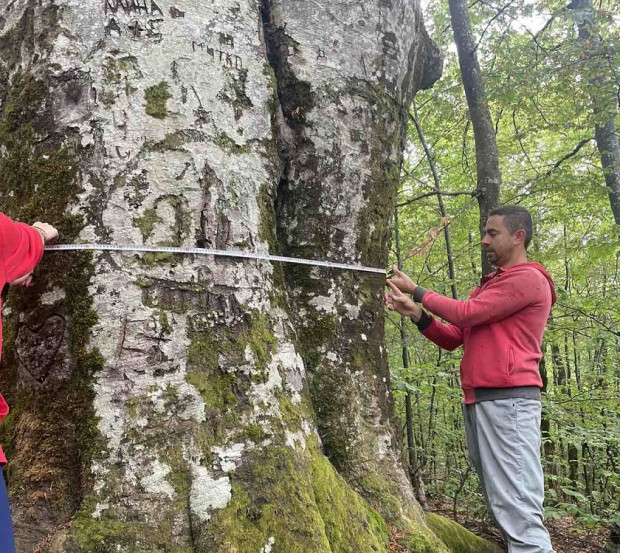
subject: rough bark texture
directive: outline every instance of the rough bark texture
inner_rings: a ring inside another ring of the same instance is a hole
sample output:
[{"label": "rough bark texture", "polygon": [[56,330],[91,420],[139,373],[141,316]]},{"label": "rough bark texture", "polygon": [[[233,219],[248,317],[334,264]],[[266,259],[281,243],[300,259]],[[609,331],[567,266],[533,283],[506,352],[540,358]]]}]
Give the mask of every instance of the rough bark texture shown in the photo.
[{"label": "rough bark texture", "polygon": [[[279,129],[282,146],[282,171],[276,200],[279,242],[285,255],[354,262],[381,267],[386,265],[390,229],[390,214],[394,204],[409,103],[420,81],[420,72],[428,55],[421,20],[413,3],[405,2],[352,3],[339,1],[321,9],[313,2],[286,2],[264,3],[270,59],[276,73],[283,116]],[[397,456],[398,449],[389,423],[392,413],[386,352],[381,345],[383,332],[382,295],[385,279],[361,274],[319,270],[301,266],[284,267],[305,366],[309,370],[312,399],[325,452],[339,472],[373,504],[377,504],[393,524],[403,516],[421,522],[411,488]],[[333,26],[351,22],[340,36],[334,36]]]},{"label": "rough bark texture", "polygon": [[[451,21],[458,53],[459,63],[474,133],[476,153],[477,189],[480,219],[480,233],[482,234],[489,212],[499,205],[501,179],[498,153],[494,129],[484,91],[481,72],[477,58],[475,43],[472,34],[466,0],[449,0]],[[488,273],[493,269],[483,248],[481,254],[483,275]]]},{"label": "rough bark texture", "polygon": [[[10,459],[8,470],[19,552],[326,553],[388,551],[388,522],[398,527],[411,551],[444,552],[444,546],[428,529],[406,478],[391,421],[393,414],[383,339],[382,278],[221,258],[111,253],[47,254],[35,287],[8,300],[0,386],[13,408],[0,433]],[[0,0],[0,181],[3,211],[23,220],[43,219],[59,226],[63,240],[244,249],[384,266],[408,106],[417,88],[431,85],[440,74],[441,58],[423,29],[417,4],[403,0],[322,2],[113,0],[85,3],[74,0]]]}]

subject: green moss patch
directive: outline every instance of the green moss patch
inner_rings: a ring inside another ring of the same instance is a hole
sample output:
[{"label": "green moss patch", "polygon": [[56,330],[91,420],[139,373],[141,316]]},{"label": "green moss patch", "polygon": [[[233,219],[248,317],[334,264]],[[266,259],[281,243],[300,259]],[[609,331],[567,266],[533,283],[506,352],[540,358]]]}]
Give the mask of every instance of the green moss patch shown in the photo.
[{"label": "green moss patch", "polygon": [[[16,501],[31,507],[33,514],[54,513],[38,519],[40,524],[65,522],[75,510],[89,479],[89,466],[102,447],[92,402],[94,395],[92,388],[93,375],[103,367],[103,360],[99,352],[88,348],[90,332],[97,319],[88,289],[94,270],[91,252],[46,254],[34,274],[33,286],[28,290],[13,290],[8,298],[14,314],[6,320],[3,364],[0,385],[11,407],[11,414],[0,426],[0,440],[8,454],[11,492]],[[62,241],[70,243],[76,240],[83,225],[82,217],[68,213],[68,208],[80,190],[76,177],[81,162],[74,143],[55,131],[49,87],[44,73],[19,72],[0,82],[0,148],[3,152],[0,162],[0,196],[3,202],[2,211],[23,222],[46,221],[59,230]],[[16,339],[20,326],[24,324],[34,328],[52,315],[61,316],[67,321],[68,354],[63,361],[62,378],[49,378],[35,391],[33,384],[19,379]],[[41,305],[40,298],[43,293],[56,288],[66,290],[65,298],[50,306]],[[0,53],[6,53],[0,43]]]},{"label": "green moss patch", "polygon": [[160,84],[149,87],[145,90],[146,108],[146,113],[156,118],[162,119],[166,117],[168,113],[167,110],[167,100],[173,97],[169,90],[169,85],[163,80]]},{"label": "green moss patch", "polygon": [[120,551],[127,553],[158,553],[164,551],[171,553],[194,553],[194,548],[181,542],[181,540],[173,538],[173,527],[172,520],[164,517],[155,524],[151,521],[126,521],[116,517],[110,510],[104,511],[99,519],[94,519],[91,514],[95,507],[91,505],[89,509],[83,509],[76,516],[72,524],[73,535],[75,544],[81,553],[109,553]]},{"label": "green moss patch", "polygon": [[503,551],[499,547],[473,534],[455,522],[435,514],[426,513],[426,522],[435,534],[439,537],[452,553],[500,553]]},{"label": "green moss patch", "polygon": [[303,458],[287,447],[271,447],[263,451],[257,451],[248,455],[243,464],[232,477],[232,499],[228,506],[216,512],[203,537],[204,549],[216,553],[257,553],[273,538],[273,553],[331,553],[324,529],[324,525],[314,500],[314,495]]},{"label": "green moss patch", "polygon": [[251,149],[249,145],[240,145],[232,138],[224,132],[220,132],[214,139],[214,143],[222,149],[230,153],[238,155],[251,152]]},{"label": "green moss patch", "polygon": [[374,552],[387,551],[389,546],[390,534],[387,524],[378,512],[348,486],[346,482],[339,476],[327,458],[322,455],[317,454],[313,457],[310,471],[316,503],[324,523],[327,537],[333,553]]},{"label": "green moss patch", "polygon": [[159,223],[163,223],[163,220],[158,215],[156,209],[152,208],[144,211],[143,216],[134,218],[132,222],[133,226],[139,228],[142,234],[143,240],[144,241],[151,235],[154,229],[155,225]]},{"label": "green moss patch", "polygon": [[252,453],[232,478],[232,501],[228,506],[215,514],[213,522],[203,539],[211,552],[257,553],[272,539],[274,553],[386,553],[389,547],[390,535],[387,525],[378,513],[350,488],[336,472],[327,459],[319,453],[297,452],[287,447],[273,447],[267,450]]}]

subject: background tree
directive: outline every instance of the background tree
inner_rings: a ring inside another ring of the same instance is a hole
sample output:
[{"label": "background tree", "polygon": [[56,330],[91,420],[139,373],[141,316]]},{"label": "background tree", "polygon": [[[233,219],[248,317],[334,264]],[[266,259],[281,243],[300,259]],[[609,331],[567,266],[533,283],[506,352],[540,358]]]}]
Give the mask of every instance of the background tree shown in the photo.
[{"label": "background tree", "polygon": [[[498,205],[500,194],[501,177],[495,133],[483,85],[483,78],[480,68],[476,51],[478,45],[474,43],[466,0],[449,0],[451,22],[458,54],[460,70],[475,138],[477,183],[476,192],[478,200],[480,219],[479,227],[481,236],[491,210]],[[493,269],[485,253],[481,248],[481,254],[483,274],[488,274]]]},{"label": "background tree", "polygon": [[616,129],[616,120],[620,98],[618,94],[618,83],[613,83],[615,44],[607,44],[601,35],[597,23],[598,17],[606,17],[604,12],[597,17],[590,0],[578,0],[569,4],[568,8],[572,10],[579,29],[577,46],[580,59],[587,59],[589,64],[585,66],[585,76],[592,88],[592,99],[596,141],[607,186],[608,186],[610,203],[616,224],[620,224],[620,144]]}]

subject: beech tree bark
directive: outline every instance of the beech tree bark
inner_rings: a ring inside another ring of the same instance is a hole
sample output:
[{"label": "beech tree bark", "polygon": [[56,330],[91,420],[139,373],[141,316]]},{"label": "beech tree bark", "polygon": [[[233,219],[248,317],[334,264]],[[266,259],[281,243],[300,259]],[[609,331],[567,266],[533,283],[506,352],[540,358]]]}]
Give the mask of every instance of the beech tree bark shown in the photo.
[{"label": "beech tree bark", "polygon": [[[311,553],[388,551],[392,540],[388,522],[411,551],[447,551],[426,525],[403,469],[398,434],[392,429],[393,410],[383,337],[382,278],[356,273],[220,257],[84,252],[47,253],[32,289],[11,294],[5,310],[5,338],[0,385],[13,410],[0,427],[0,439],[9,454],[8,476],[19,552]],[[21,220],[45,220],[59,227],[63,242],[215,247],[385,266],[408,107],[416,90],[432,85],[441,72],[441,57],[424,30],[418,4],[404,0],[322,2],[213,0],[208,2],[156,0],[1,0],[0,7],[0,185],[3,211]]]},{"label": "beech tree bark", "polygon": [[[482,235],[489,212],[499,205],[501,179],[499,160],[494,128],[485,95],[480,67],[477,58],[475,43],[472,34],[466,0],[449,0],[451,22],[457,48],[460,68],[474,134],[476,154],[477,188],[477,198],[479,207],[480,225],[480,234]],[[493,269],[483,248],[481,248],[482,274],[488,274]]]}]

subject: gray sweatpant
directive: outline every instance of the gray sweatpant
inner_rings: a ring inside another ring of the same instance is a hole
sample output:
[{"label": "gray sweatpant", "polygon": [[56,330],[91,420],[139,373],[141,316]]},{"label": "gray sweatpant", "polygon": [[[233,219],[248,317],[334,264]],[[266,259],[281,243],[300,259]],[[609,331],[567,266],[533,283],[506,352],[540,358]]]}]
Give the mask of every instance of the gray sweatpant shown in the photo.
[{"label": "gray sweatpant", "polygon": [[480,480],[487,505],[504,535],[510,553],[554,553],[548,532],[543,524],[543,513],[544,483],[540,457],[540,432],[541,402],[536,400],[520,398],[487,401],[463,406],[465,424],[469,454]]}]

